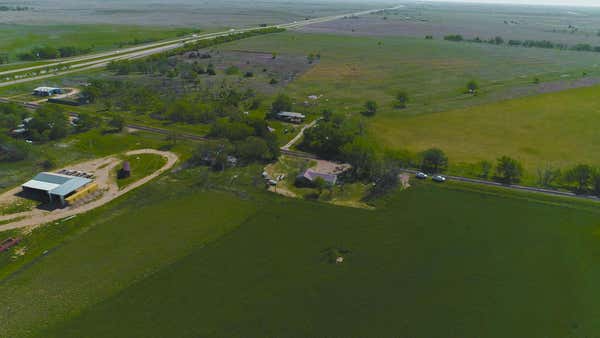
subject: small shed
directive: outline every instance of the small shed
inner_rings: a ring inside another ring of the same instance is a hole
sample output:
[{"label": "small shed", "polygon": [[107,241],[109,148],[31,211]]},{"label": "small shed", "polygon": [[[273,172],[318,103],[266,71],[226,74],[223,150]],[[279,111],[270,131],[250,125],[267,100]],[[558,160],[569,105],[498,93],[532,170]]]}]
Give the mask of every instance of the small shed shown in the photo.
[{"label": "small shed", "polygon": [[125,161],[123,164],[122,168],[120,169],[118,174],[118,178],[121,179],[127,178],[131,176],[131,166],[129,161]]}]

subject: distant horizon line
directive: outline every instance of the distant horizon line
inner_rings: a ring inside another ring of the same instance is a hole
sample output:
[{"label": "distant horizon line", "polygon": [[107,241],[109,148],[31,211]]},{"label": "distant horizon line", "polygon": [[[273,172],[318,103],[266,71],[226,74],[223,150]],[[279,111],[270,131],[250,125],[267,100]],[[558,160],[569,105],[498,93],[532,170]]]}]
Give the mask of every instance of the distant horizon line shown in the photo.
[{"label": "distant horizon line", "polygon": [[490,1],[482,0],[415,0],[414,3],[444,3],[467,4],[490,5],[514,5],[532,7],[563,7],[586,8],[600,8],[600,3],[595,4],[587,3],[574,3],[560,2],[552,3],[546,2],[532,3],[528,3],[520,2],[517,0],[488,0]]}]

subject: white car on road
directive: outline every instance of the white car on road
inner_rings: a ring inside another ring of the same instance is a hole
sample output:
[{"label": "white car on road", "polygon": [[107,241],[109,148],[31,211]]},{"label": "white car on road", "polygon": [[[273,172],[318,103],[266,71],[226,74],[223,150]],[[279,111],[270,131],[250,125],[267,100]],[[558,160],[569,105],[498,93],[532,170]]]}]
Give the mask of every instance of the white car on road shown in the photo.
[{"label": "white car on road", "polygon": [[428,175],[422,172],[418,172],[415,176],[417,177],[415,178],[422,179],[427,179],[428,177]]},{"label": "white car on road", "polygon": [[437,176],[433,176],[432,179],[433,181],[441,183],[445,182],[447,180],[446,177],[439,175],[435,175]]}]

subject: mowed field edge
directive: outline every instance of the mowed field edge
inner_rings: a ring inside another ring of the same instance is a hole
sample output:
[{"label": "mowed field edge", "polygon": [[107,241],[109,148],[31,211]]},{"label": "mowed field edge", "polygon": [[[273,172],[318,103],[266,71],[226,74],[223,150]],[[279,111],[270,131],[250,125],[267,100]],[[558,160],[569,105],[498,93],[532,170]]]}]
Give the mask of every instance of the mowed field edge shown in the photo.
[{"label": "mowed field edge", "polygon": [[386,115],[377,116],[370,126],[378,140],[385,145],[419,152],[434,146],[444,150],[453,164],[472,163],[483,160],[494,161],[505,154],[521,161],[530,177],[536,175],[536,170],[549,166],[563,169],[582,163],[600,166],[600,135],[597,130],[600,125],[600,102],[597,98],[600,93],[600,86],[594,86],[476,106],[462,109],[451,110],[435,114],[401,117]]},{"label": "mowed field edge", "polygon": [[[195,249],[187,256],[63,322],[37,334],[46,337],[75,337],[87,334],[97,337],[224,336],[232,337],[285,336],[396,336],[400,333],[407,336],[447,337],[449,333],[456,336],[584,336],[599,332],[600,324],[596,315],[600,308],[595,302],[600,271],[595,265],[600,232],[597,213],[578,209],[577,203],[562,207],[480,192],[467,191],[455,186],[442,187],[429,184],[417,184],[413,189],[393,195],[382,210],[374,211],[350,209],[280,198],[274,200],[235,230],[208,246]],[[328,260],[332,252],[344,252],[344,264],[333,264]]]}]

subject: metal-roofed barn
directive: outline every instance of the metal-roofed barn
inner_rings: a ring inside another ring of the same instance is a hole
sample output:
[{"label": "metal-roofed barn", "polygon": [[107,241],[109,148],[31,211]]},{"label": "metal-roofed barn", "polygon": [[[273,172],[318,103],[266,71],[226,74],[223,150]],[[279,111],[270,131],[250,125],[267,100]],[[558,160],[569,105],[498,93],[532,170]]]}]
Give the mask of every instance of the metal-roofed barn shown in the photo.
[{"label": "metal-roofed barn", "polygon": [[292,112],[281,112],[277,114],[277,118],[284,121],[295,123],[301,123],[307,118],[304,114]]},{"label": "metal-roofed barn", "polygon": [[59,201],[62,206],[66,205],[65,199],[79,190],[92,183],[91,179],[54,173],[43,172],[38,174],[31,180],[22,185],[23,190],[26,192],[40,194],[46,196],[50,202]]},{"label": "metal-roofed barn", "polygon": [[62,89],[54,87],[38,87],[34,89],[33,94],[33,95],[46,97],[51,96],[58,94],[62,94]]},{"label": "metal-roofed barn", "polygon": [[337,175],[333,174],[323,173],[318,172],[312,169],[308,169],[303,172],[296,177],[296,185],[303,186],[310,186],[314,184],[315,180],[319,177],[323,179],[326,183],[332,186],[337,183]]}]

